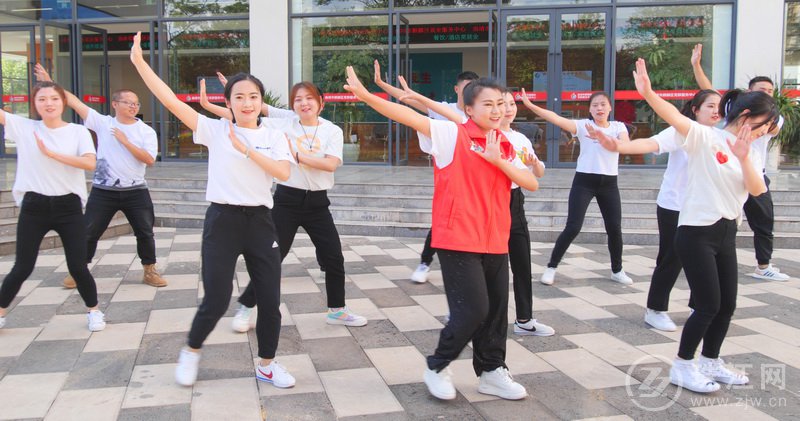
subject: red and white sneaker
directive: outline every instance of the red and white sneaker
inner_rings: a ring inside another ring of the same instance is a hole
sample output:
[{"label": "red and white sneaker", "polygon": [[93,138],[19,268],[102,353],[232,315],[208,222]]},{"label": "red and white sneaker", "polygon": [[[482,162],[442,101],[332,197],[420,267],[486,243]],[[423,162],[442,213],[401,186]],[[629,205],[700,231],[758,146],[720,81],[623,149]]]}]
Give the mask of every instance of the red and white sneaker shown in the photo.
[{"label": "red and white sneaker", "polygon": [[264,367],[258,364],[256,368],[256,377],[258,380],[270,383],[279,388],[290,388],[295,386],[295,378],[281,365],[273,359],[268,366]]}]

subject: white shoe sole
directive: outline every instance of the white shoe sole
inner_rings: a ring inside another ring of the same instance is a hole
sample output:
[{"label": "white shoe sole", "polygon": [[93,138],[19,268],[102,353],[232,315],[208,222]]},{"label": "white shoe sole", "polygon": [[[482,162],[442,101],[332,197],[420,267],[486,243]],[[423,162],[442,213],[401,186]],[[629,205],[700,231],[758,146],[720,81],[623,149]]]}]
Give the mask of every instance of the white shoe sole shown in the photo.
[{"label": "white shoe sole", "polygon": [[555,280],[550,280],[548,281],[542,278],[540,278],[539,281],[541,284],[546,285],[553,285],[554,281]]},{"label": "white shoe sole", "polygon": [[495,396],[505,399],[510,400],[518,400],[523,399],[528,396],[527,391],[517,394],[510,394],[505,391],[496,388],[492,386],[479,385],[478,392],[483,394]]},{"label": "white shoe sole", "polygon": [[789,280],[791,278],[778,278],[761,275],[754,273],[750,273],[749,276],[758,279],[768,280],[772,281],[785,282]]},{"label": "white shoe sole", "polygon": [[657,330],[662,331],[669,332],[673,332],[677,330],[677,326],[670,326],[666,327],[658,326],[655,324],[651,323],[645,318],[644,320],[645,324]]},{"label": "white shoe sole", "polygon": [[410,278],[410,279],[413,283],[422,284],[427,282],[427,274],[423,275],[425,276],[416,276],[412,275]]},{"label": "white shoe sole", "polygon": [[703,389],[697,388],[693,388],[683,384],[680,380],[670,378],[670,383],[676,386],[698,393],[712,393],[720,390],[720,385],[715,382],[716,387],[704,388]]},{"label": "white shoe sole", "polygon": [[364,326],[368,324],[368,321],[366,320],[355,322],[350,322],[342,320],[329,318],[326,317],[326,323],[332,325],[342,325],[352,327],[360,327]]},{"label": "white shoe sole", "polygon": [[522,336],[532,336],[545,337],[552,336],[556,333],[554,332],[543,332],[536,330],[538,331],[530,331],[523,329],[519,329],[515,326],[514,330],[514,334]]},{"label": "white shoe sole", "polygon": [[251,328],[250,324],[248,323],[247,327],[233,324],[232,323],[231,327],[234,332],[241,333],[247,333]]}]

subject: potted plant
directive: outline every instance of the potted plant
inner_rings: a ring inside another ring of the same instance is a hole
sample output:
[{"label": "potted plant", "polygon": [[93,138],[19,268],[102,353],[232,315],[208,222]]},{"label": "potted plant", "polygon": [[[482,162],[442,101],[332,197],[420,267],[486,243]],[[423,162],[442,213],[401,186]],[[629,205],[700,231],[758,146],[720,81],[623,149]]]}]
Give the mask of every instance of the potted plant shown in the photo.
[{"label": "potted plant", "polygon": [[773,96],[777,104],[780,114],[784,119],[783,125],[779,133],[773,140],[770,146],[772,149],[770,155],[776,154],[768,160],[770,164],[767,168],[768,172],[777,172],[778,162],[776,158],[788,155],[796,156],[800,156],[800,98],[789,95],[790,90],[782,88],[775,90]]}]

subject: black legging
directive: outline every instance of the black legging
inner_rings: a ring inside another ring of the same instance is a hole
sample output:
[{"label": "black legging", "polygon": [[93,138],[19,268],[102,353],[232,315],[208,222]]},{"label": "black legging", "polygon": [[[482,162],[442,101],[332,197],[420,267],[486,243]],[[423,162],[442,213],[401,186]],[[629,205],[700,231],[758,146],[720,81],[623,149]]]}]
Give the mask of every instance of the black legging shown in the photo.
[{"label": "black legging", "polygon": [[528,320],[532,318],[532,307],[533,303],[532,288],[531,253],[530,236],[527,221],[525,217],[524,204],[525,197],[520,188],[514,188],[511,193],[510,207],[511,211],[511,226],[509,240],[509,260],[513,276],[513,288],[515,296],[516,320]]},{"label": "black legging", "polygon": [[679,212],[657,206],[657,216],[659,232],[659,249],[656,261],[656,266],[652,275],[651,282],[648,294],[647,308],[658,311],[667,311],[670,293],[682,268],[680,260],[675,248],[675,238],[678,225]]},{"label": "black legging", "polygon": [[623,244],[621,226],[621,201],[617,181],[617,176],[576,172],[570,192],[568,204],[568,213],[566,225],[556,242],[547,267],[556,268],[562,259],[569,246],[580,232],[587,210],[592,198],[596,199],[602,215],[608,239],[608,247],[611,259],[612,272],[616,273],[622,270],[622,258]]},{"label": "black legging", "polygon": [[69,272],[75,280],[78,291],[86,306],[91,308],[98,305],[96,283],[87,266],[86,229],[79,196],[72,194],[60,196],[47,196],[33,192],[27,192],[23,198],[16,232],[16,257],[14,266],[5,278],[0,289],[0,308],[7,308],[19,292],[23,282],[29,277],[35,266],[41,242],[48,231],[53,230],[57,232],[62,242]]},{"label": "black legging", "polygon": [[[309,236],[317,251],[317,257],[325,268],[325,280],[328,308],[339,308],[345,306],[345,281],[344,260],[340,239],[329,208],[330,202],[327,196],[327,191],[307,191],[281,185],[277,185],[274,197],[275,202],[272,213],[276,228],[279,248],[282,261],[290,250],[295,236],[299,227],[303,227]],[[250,285],[244,291],[238,300],[242,305],[253,308],[256,304],[256,300]]]},{"label": "black legging", "polygon": [[736,221],[722,219],[709,226],[678,226],[675,244],[677,252],[681,260],[691,292],[695,311],[688,318],[682,332],[678,356],[683,359],[692,360],[701,339],[703,343],[702,355],[708,358],[718,358],[720,349],[729,327],[730,321],[735,309],[738,284],[737,260],[735,243],[737,230]]}]

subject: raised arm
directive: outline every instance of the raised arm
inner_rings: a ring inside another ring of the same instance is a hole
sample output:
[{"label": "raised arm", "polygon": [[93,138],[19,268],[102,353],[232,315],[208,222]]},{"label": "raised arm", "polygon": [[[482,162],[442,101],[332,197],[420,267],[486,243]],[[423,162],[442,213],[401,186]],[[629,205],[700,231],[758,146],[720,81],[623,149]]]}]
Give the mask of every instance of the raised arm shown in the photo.
[{"label": "raised arm", "polygon": [[[382,80],[380,64],[377,59],[374,62],[374,83],[391,96],[399,100],[407,93],[404,90],[396,87]],[[427,114],[429,107],[415,99],[408,98],[410,99],[402,101],[420,111]]]},{"label": "raised arm", "polygon": [[549,110],[540,107],[532,103],[527,97],[524,87],[521,92],[522,101],[524,105],[538,116],[549,122],[574,135],[577,134],[577,126],[574,120],[567,119]]},{"label": "raised arm", "polygon": [[[88,118],[90,108],[85,104],[76,96],[64,88],[67,99],[67,105],[73,109],[84,121]],[[34,73],[38,81],[52,81],[51,77],[44,67],[39,63],[37,63],[34,68]]]},{"label": "raised arm", "polygon": [[673,105],[658,96],[652,88],[644,60],[640,57],[636,62],[636,69],[633,74],[637,90],[644,98],[653,110],[682,136],[686,137],[692,124],[692,120],[684,115]]},{"label": "raised arm", "polygon": [[360,100],[365,103],[379,113],[388,118],[410,127],[428,137],[431,137],[430,119],[420,114],[406,106],[383,99],[369,92],[363,85],[358,78],[352,66],[346,66],[347,83],[343,88],[354,95]]},{"label": "raised arm", "polygon": [[148,88],[165,107],[188,127],[190,130],[195,131],[197,127],[198,113],[187,104],[180,100],[164,81],[163,82],[145,61],[142,53],[141,44],[141,32],[137,32],[134,38],[130,56],[132,62]]},{"label": "raised arm", "polygon": [[210,102],[209,102],[206,90],[206,86],[205,79],[201,79],[200,84],[200,104],[202,108],[206,110],[219,117],[229,119],[227,120],[232,120],[232,111],[228,108],[219,106]]},{"label": "raised arm", "polygon": [[613,138],[587,124],[586,127],[589,137],[598,141],[602,147],[612,152],[617,152],[630,155],[638,155],[657,152],[659,151],[659,144],[652,138],[641,138],[630,141],[625,141]]},{"label": "raised arm", "polygon": [[767,188],[763,176],[760,171],[755,168],[750,161],[749,157],[753,140],[751,134],[751,127],[745,123],[738,131],[736,140],[732,143],[730,140],[726,140],[732,153],[740,162],[742,168],[744,185],[749,194],[753,196],[758,196],[766,192]]},{"label": "raised arm", "polygon": [[403,96],[397,98],[402,102],[411,105],[415,103],[419,104],[423,107],[436,113],[457,124],[463,123],[463,116],[455,111],[447,105],[435,101],[410,89],[403,76],[399,76],[398,79],[402,87]]},{"label": "raised arm", "polygon": [[701,64],[702,52],[702,44],[696,44],[692,51],[691,62],[692,67],[695,78],[698,85],[700,89],[714,89],[711,82],[705,74]]}]

